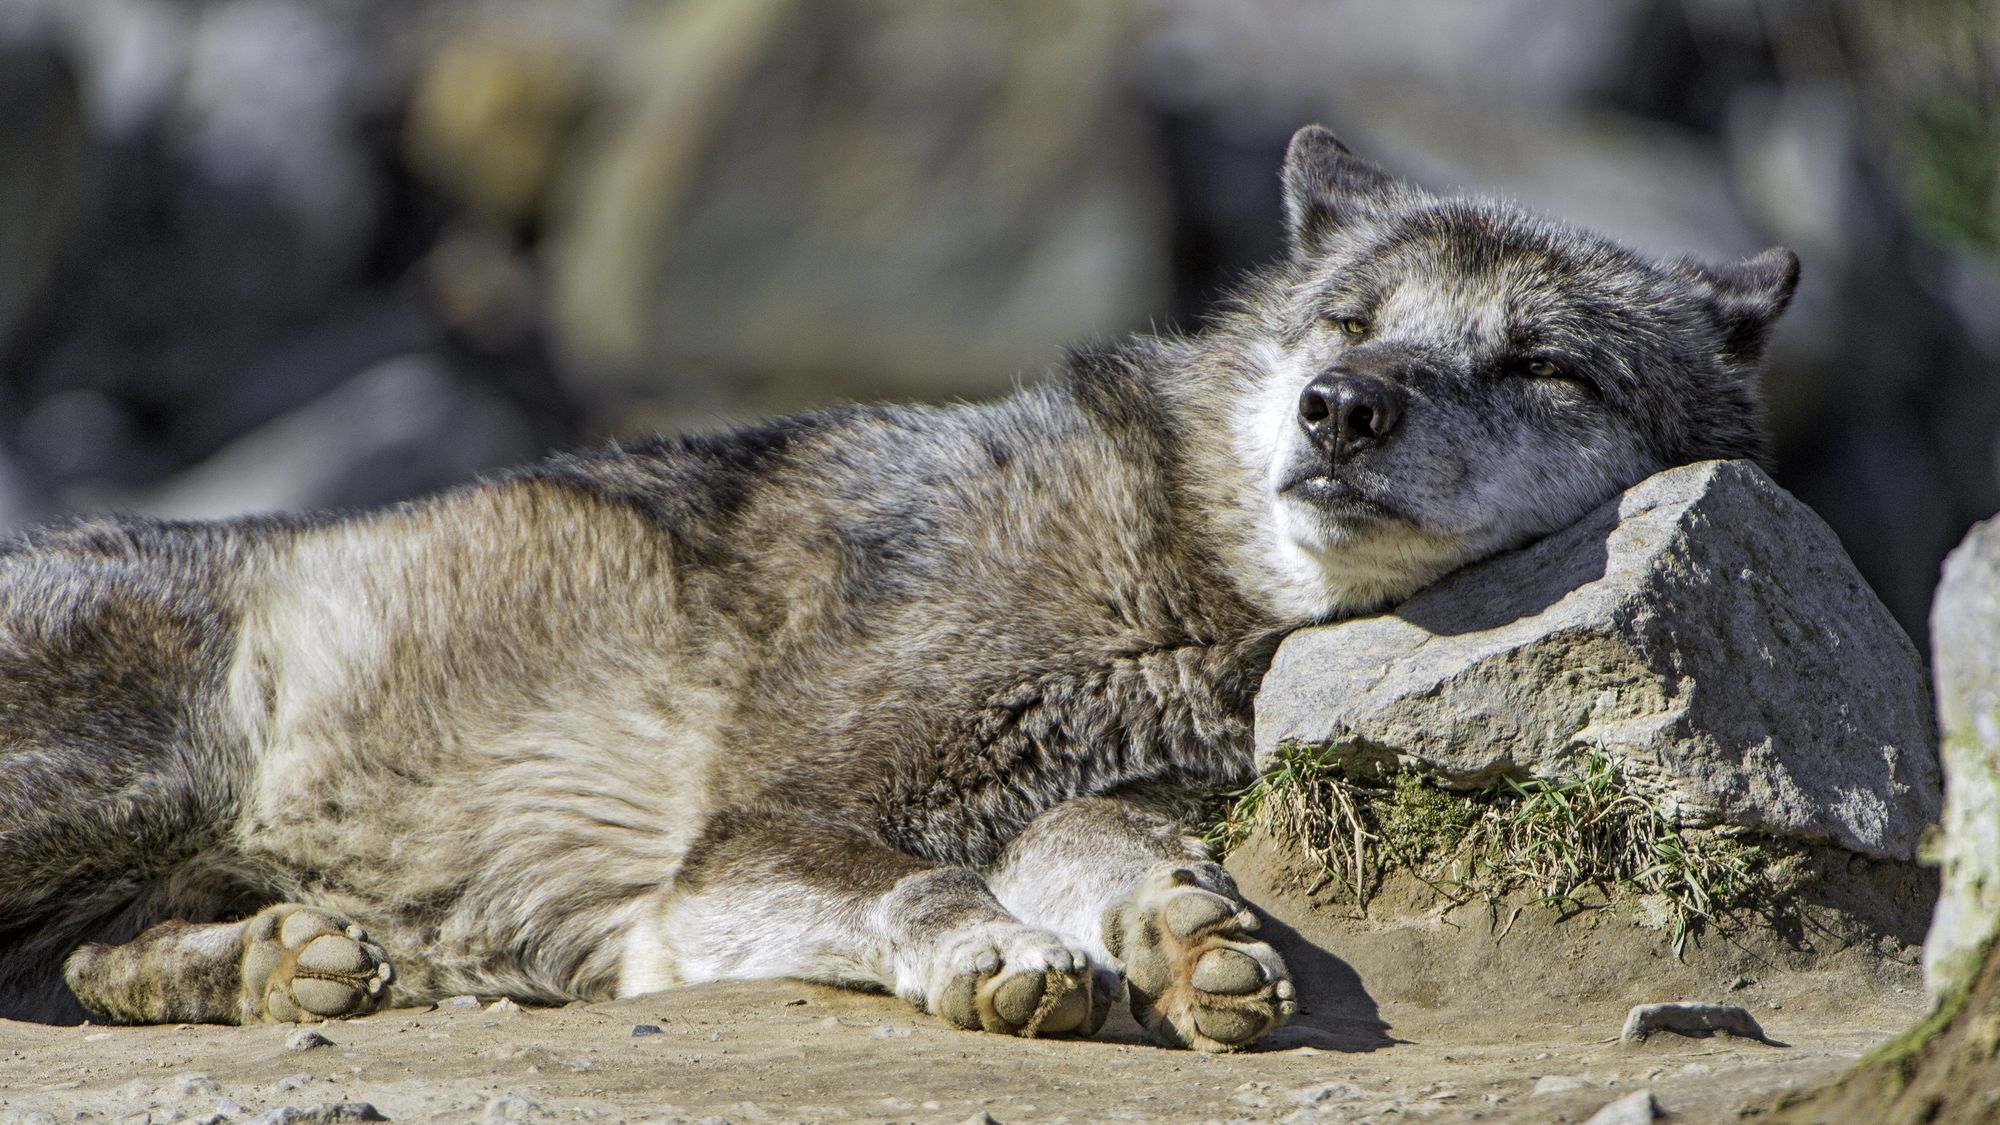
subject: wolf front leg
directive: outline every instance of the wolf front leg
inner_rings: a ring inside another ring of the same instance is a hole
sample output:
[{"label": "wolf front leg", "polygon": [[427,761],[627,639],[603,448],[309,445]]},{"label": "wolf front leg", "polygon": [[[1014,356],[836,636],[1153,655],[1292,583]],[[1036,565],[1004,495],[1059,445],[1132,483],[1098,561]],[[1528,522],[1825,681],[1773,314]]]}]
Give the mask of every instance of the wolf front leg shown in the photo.
[{"label": "wolf front leg", "polygon": [[1161,1043],[1213,1051],[1238,1050],[1283,1022],[1296,1008],[1294,988],[1282,958],[1269,944],[1253,936],[1259,924],[1228,874],[1177,821],[1120,799],[1098,797],[1070,800],[1041,815],[1011,842],[987,878],[999,901],[1021,919],[1073,937],[1097,957],[1110,959],[1124,969],[1134,1016]]},{"label": "wolf front leg", "polygon": [[977,873],[967,868],[935,865],[878,843],[861,833],[799,817],[726,813],[715,817],[662,897],[635,920],[625,939],[617,994],[627,997],[676,984],[731,979],[795,978],[849,987],[885,989],[961,1028],[1026,1036],[1096,1032],[1109,1010],[1116,974],[1100,972],[1080,945],[1053,932],[1025,925],[1002,907]]},{"label": "wolf front leg", "polygon": [[122,945],[87,944],[70,955],[64,967],[65,980],[81,1004],[99,1016],[125,1023],[205,1022],[242,1024],[339,1018],[370,1013],[385,1001],[393,972],[382,947],[369,940],[359,927],[330,912],[293,903],[272,905],[239,922],[203,924],[169,921],[155,925]]}]

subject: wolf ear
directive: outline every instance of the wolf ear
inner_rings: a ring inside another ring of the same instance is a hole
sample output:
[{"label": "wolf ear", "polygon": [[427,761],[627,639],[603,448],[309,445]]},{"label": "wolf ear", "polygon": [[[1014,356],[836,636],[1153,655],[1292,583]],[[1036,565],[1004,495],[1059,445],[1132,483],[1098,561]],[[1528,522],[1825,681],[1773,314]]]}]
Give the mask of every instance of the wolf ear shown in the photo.
[{"label": "wolf ear", "polygon": [[1295,254],[1323,249],[1329,235],[1359,218],[1376,213],[1390,202],[1400,187],[1395,180],[1379,167],[1352,154],[1329,130],[1313,124],[1299,129],[1290,140],[1282,172],[1285,213],[1289,245]]},{"label": "wolf ear", "polygon": [[1721,330],[1723,357],[1744,364],[1754,364],[1761,358],[1771,326],[1790,303],[1800,276],[1800,262],[1795,253],[1785,248],[1771,248],[1749,259],[1723,266],[1689,264],[1690,270],[1709,286]]}]

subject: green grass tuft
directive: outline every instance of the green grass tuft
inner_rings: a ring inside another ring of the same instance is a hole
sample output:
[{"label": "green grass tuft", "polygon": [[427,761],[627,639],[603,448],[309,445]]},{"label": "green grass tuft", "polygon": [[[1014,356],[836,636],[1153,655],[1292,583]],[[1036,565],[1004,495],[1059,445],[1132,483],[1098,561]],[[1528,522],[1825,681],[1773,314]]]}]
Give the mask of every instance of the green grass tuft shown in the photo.
[{"label": "green grass tuft", "polygon": [[1558,778],[1503,778],[1480,789],[1462,792],[1444,788],[1415,771],[1349,758],[1325,744],[1287,743],[1264,775],[1240,793],[1226,818],[1209,834],[1211,844],[1226,853],[1258,829],[1300,845],[1322,870],[1311,892],[1336,884],[1363,910],[1389,870],[1408,870],[1453,904],[1530,888],[1540,902],[1569,912],[1594,905],[1618,891],[1658,897],[1665,902],[1672,945],[1677,957],[1698,927],[1715,922],[1719,912],[1769,892],[1762,872],[1770,857],[1762,846],[1682,827],[1664,801],[1632,784],[1608,757],[1590,750],[1579,755],[1572,773]]}]

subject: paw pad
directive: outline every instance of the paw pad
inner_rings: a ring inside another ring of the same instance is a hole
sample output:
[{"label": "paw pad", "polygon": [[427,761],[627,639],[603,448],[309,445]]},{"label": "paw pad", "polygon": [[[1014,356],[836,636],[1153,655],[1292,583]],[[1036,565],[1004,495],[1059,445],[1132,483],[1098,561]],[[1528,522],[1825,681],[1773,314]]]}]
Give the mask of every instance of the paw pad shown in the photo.
[{"label": "paw pad", "polygon": [[1204,880],[1190,868],[1179,867],[1157,872],[1106,912],[1103,925],[1107,947],[1125,962],[1133,1013],[1156,1039],[1169,1045],[1220,1051],[1239,1049],[1282,1022],[1296,1010],[1295,992],[1281,957],[1270,945],[1251,936],[1258,926],[1255,916],[1235,898],[1233,885],[1219,872]]},{"label": "paw pad", "polygon": [[[958,951],[945,957],[942,985],[934,990],[930,1006],[935,1013],[958,1027],[1028,1037],[1074,1032],[1091,1035],[1104,1022],[1112,995],[1104,986],[1110,975],[1098,971],[1084,954],[1063,945],[1058,937],[1024,929],[1015,934],[1002,936],[982,949]],[[951,972],[952,962],[963,967]]]},{"label": "paw pad", "polygon": [[326,911],[282,903],[254,917],[244,933],[243,982],[246,998],[253,998],[260,1017],[282,1022],[340,1018],[370,1013],[383,1003],[394,972],[382,947],[369,940],[360,927]]}]

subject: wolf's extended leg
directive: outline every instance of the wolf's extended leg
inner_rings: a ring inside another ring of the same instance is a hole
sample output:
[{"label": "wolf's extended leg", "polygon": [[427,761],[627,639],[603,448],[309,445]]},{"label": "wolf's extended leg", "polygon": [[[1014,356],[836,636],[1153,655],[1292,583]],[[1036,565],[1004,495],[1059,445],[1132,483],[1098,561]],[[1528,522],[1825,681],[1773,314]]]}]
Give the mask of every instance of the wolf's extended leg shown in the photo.
[{"label": "wolf's extended leg", "polygon": [[1272,947],[1254,936],[1258,923],[1229,876],[1177,822],[1114,798],[1083,798],[1060,804],[1031,823],[1007,848],[987,879],[1001,903],[1023,920],[1048,926],[1123,964],[1134,1014],[1161,1043],[1217,1051],[1238,1049],[1279,1024],[1295,1010],[1293,985],[1282,959]]},{"label": "wolf's extended leg", "polygon": [[84,945],[68,958],[63,976],[83,1006],[111,1020],[130,1023],[213,1022],[241,1024],[339,1018],[372,1012],[383,1003],[393,972],[382,947],[369,940],[359,927],[330,912],[286,902],[268,907],[246,920],[230,923],[198,924],[170,921],[155,925],[122,946]]},{"label": "wolf's extended leg", "polygon": [[621,996],[697,981],[791,977],[840,985],[885,988],[962,1028],[1029,1036],[1068,1032],[1091,1034],[1102,1024],[1111,998],[1093,987],[1093,962],[1073,941],[1023,924],[1004,909],[976,873],[966,867],[936,866],[845,829],[782,816],[724,814],[716,817],[654,913],[637,921],[627,938],[618,990]]}]

